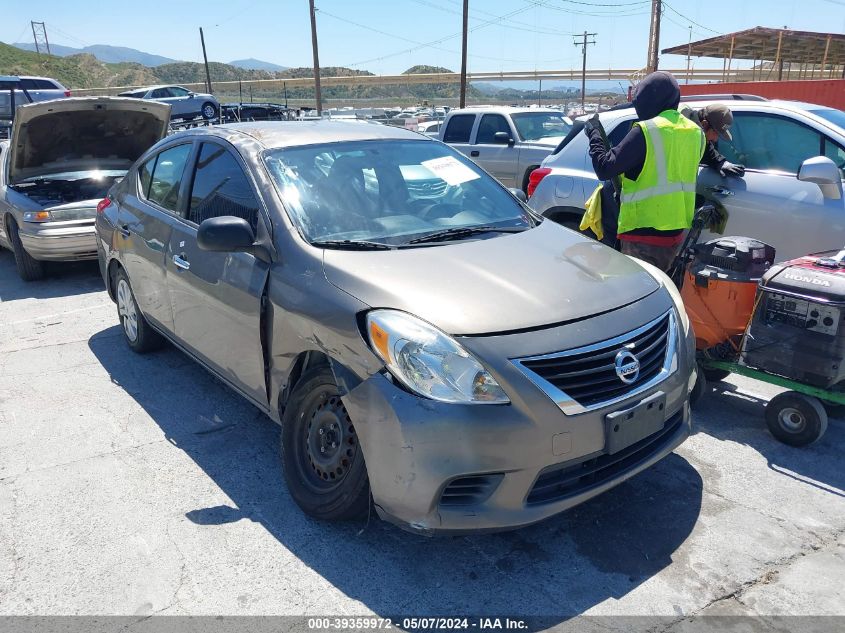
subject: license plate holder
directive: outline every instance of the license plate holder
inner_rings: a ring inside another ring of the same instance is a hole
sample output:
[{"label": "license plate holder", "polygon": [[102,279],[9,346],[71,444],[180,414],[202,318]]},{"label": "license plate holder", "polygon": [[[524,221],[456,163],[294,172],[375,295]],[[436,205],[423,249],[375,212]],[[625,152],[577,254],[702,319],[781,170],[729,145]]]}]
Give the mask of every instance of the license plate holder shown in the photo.
[{"label": "license plate holder", "polygon": [[658,432],[664,428],[666,419],[666,393],[658,391],[634,406],[607,415],[605,419],[606,439],[606,449],[608,454],[614,454],[651,435]]}]

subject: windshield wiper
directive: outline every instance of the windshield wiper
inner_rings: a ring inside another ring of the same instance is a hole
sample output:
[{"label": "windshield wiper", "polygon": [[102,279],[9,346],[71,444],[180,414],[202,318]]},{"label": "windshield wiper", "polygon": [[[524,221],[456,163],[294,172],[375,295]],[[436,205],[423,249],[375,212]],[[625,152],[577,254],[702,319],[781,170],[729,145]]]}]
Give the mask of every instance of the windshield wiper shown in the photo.
[{"label": "windshield wiper", "polygon": [[480,233],[493,232],[512,233],[521,232],[530,228],[525,226],[515,227],[475,226],[473,227],[455,227],[442,230],[431,233],[409,240],[407,244],[415,244],[459,239]]},{"label": "windshield wiper", "polygon": [[325,248],[357,250],[388,250],[396,247],[387,244],[369,241],[359,240],[325,240],[323,241],[315,241],[311,242],[312,245]]}]

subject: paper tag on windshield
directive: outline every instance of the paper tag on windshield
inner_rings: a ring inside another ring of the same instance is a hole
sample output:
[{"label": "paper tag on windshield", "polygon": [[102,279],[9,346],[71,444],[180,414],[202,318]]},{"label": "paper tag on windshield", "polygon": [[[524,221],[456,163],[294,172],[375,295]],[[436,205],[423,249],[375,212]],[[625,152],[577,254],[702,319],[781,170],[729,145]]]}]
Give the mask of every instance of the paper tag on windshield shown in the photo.
[{"label": "paper tag on windshield", "polygon": [[450,185],[459,185],[466,182],[480,178],[480,175],[450,155],[440,158],[422,161],[421,164]]}]

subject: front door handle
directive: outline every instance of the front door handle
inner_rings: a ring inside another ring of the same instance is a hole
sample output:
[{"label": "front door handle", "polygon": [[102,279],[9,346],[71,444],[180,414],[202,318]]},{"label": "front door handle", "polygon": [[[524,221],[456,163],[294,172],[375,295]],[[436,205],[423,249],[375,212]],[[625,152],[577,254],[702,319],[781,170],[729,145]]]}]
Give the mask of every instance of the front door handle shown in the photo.
[{"label": "front door handle", "polygon": [[121,225],[118,229],[119,233],[125,238],[129,237],[131,233],[129,229],[127,224],[123,224],[125,225]]},{"label": "front door handle", "polygon": [[479,155],[479,151],[475,150],[472,150],[470,154],[471,157],[478,157]]},{"label": "front door handle", "polygon": [[709,190],[714,193],[721,196],[733,196],[734,192],[731,190],[719,185],[717,185],[708,187]]},{"label": "front door handle", "polygon": [[172,258],[173,263],[177,268],[185,270],[190,270],[190,263],[179,255],[174,255]]}]

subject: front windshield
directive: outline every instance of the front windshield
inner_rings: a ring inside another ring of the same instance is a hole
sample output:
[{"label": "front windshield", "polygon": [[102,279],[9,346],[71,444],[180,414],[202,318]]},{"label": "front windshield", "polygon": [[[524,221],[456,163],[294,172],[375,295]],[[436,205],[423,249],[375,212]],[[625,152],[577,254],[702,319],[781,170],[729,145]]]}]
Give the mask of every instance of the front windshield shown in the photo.
[{"label": "front windshield", "polygon": [[566,122],[563,113],[552,111],[539,111],[514,114],[512,116],[521,140],[526,141],[538,140],[544,138],[566,136],[572,126]]},{"label": "front windshield", "polygon": [[845,130],[845,113],[841,110],[830,108],[823,109],[807,110],[810,112],[834,124],[843,130]]},{"label": "front windshield", "polygon": [[518,227],[527,228],[533,225],[532,217],[507,191],[473,163],[447,146],[435,142],[411,140],[375,140],[337,143],[272,150],[265,153],[265,162],[293,220],[305,238],[312,242],[352,240],[404,246],[413,238],[452,229],[493,226],[499,228]]}]

